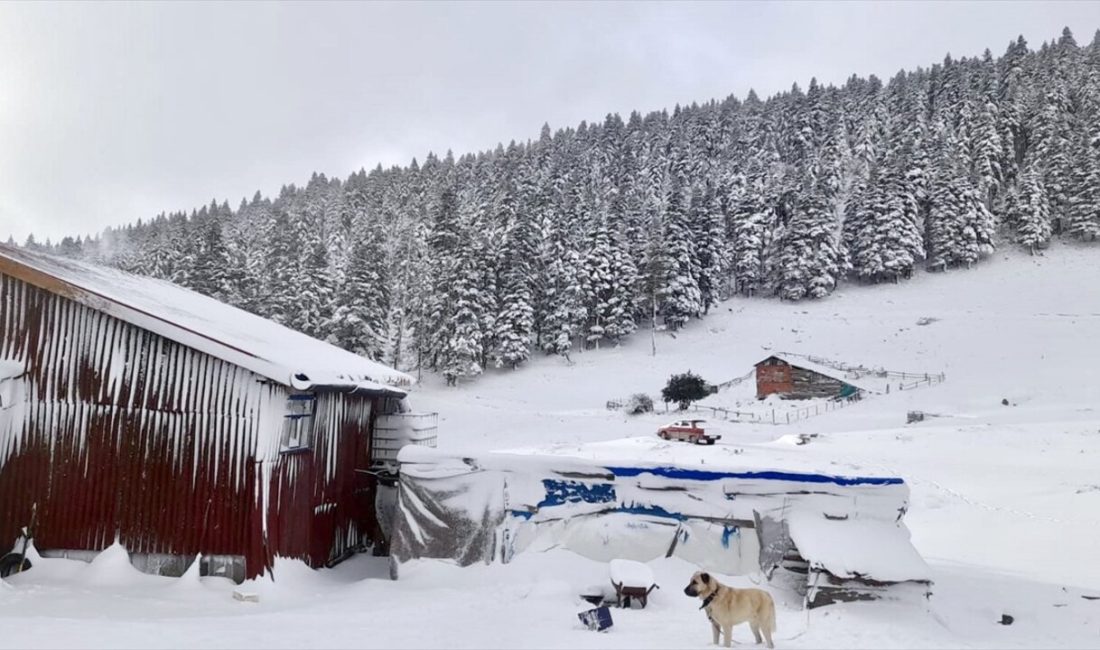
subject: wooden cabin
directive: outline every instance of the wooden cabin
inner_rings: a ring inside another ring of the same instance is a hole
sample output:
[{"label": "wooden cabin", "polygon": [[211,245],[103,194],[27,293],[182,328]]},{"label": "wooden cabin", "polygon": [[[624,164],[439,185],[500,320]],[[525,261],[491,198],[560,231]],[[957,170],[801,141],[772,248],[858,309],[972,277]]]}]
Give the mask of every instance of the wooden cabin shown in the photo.
[{"label": "wooden cabin", "polygon": [[784,399],[840,398],[857,397],[865,390],[844,376],[844,372],[808,360],[781,354],[775,354],[755,364],[757,391],[757,400],[775,394]]},{"label": "wooden cabin", "polygon": [[404,397],[413,380],[408,375],[170,283],[0,245],[0,545],[12,544],[22,527],[33,523],[34,543],[42,555],[90,559],[117,539],[130,553],[135,567],[150,572],[179,576],[201,553],[200,573],[226,575],[239,581],[268,572],[275,556],[298,558],[315,567],[333,564],[366,547],[384,545],[375,505],[376,489],[373,431],[383,421],[391,431],[412,414]]}]

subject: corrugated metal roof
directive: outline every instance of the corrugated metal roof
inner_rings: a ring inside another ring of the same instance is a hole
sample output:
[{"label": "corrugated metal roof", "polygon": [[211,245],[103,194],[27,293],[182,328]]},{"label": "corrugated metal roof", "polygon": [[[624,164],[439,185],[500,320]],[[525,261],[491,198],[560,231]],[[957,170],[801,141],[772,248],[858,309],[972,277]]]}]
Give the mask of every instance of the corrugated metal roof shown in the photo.
[{"label": "corrugated metal roof", "polygon": [[346,351],[253,314],[163,280],[141,277],[118,270],[16,248],[0,244],[0,271],[36,286],[61,295],[182,344],[245,368],[279,383],[297,388],[326,387],[375,392],[403,393],[414,381],[411,376],[379,363]]}]

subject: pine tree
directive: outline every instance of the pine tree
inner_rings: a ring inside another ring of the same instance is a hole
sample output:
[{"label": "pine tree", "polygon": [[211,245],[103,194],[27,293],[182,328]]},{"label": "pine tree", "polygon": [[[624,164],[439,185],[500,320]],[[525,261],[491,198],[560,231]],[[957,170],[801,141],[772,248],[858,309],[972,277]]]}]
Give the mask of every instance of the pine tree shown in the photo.
[{"label": "pine tree", "polygon": [[427,237],[429,260],[430,290],[422,309],[424,313],[418,338],[418,367],[426,362],[432,369],[437,368],[439,356],[453,335],[455,304],[454,285],[458,272],[458,256],[462,247],[468,244],[458,221],[457,196],[452,188],[442,189],[441,197]]},{"label": "pine tree", "polygon": [[443,342],[440,352],[442,373],[449,385],[456,385],[459,379],[477,377],[483,370],[481,363],[484,353],[482,342],[481,320],[479,315],[480,303],[480,274],[474,262],[474,256],[468,253],[461,256],[453,281],[454,309],[450,334]]},{"label": "pine tree", "polygon": [[970,266],[981,258],[991,253],[993,249],[994,220],[975,188],[955,170],[949,169],[942,172],[936,180],[936,187],[931,200],[932,206],[926,223],[927,227],[926,243],[929,267],[942,270],[951,267],[962,265]]},{"label": "pine tree", "polygon": [[1070,204],[1072,199],[1071,183],[1072,178],[1070,129],[1066,110],[1067,100],[1063,89],[1055,85],[1047,92],[1036,118],[1034,128],[1036,143],[1034,147],[1036,162],[1043,170],[1042,182],[1047,191],[1050,202],[1052,218],[1059,229],[1068,221]]},{"label": "pine tree", "polygon": [[845,246],[852,271],[862,280],[872,282],[893,281],[910,276],[916,264],[925,254],[918,222],[918,202],[898,168],[901,162],[895,159],[883,163],[872,177],[869,185],[860,191],[850,207],[843,226]]},{"label": "pine tree", "polygon": [[734,229],[733,255],[734,274],[737,291],[743,295],[752,296],[762,287],[765,281],[765,251],[769,248],[772,229],[776,218],[767,196],[752,194],[740,204],[740,219],[735,222]]},{"label": "pine tree", "polygon": [[228,282],[229,252],[223,240],[221,223],[218,215],[212,215],[200,228],[200,243],[189,282],[191,289],[219,300],[226,300],[231,290]]},{"label": "pine tree", "polygon": [[1017,235],[1016,241],[1034,254],[1037,248],[1042,248],[1046,246],[1051,236],[1051,229],[1048,200],[1037,170],[1033,167],[1029,167],[1022,178],[1019,191],[1014,197],[1015,203],[1012,209]]},{"label": "pine tree", "polygon": [[508,206],[508,224],[504,242],[501,310],[496,320],[497,336],[500,342],[499,363],[515,368],[529,358],[532,342],[534,322],[532,262],[536,252],[536,231],[532,213],[524,209],[515,210]]},{"label": "pine tree", "polygon": [[983,97],[975,102],[968,104],[964,110],[963,125],[970,160],[971,182],[988,206],[992,206],[1001,189],[1002,182],[1001,157],[1003,149],[999,133],[996,127],[997,109],[989,98]]},{"label": "pine tree", "polygon": [[580,278],[581,259],[578,252],[561,228],[549,223],[547,239],[549,243],[545,250],[546,260],[546,275],[545,288],[547,301],[550,306],[544,321],[542,347],[546,353],[567,356],[575,340],[580,334],[587,318]]},{"label": "pine tree", "polygon": [[674,331],[682,327],[690,318],[700,316],[703,309],[702,295],[700,289],[700,271],[698,258],[692,236],[688,200],[678,179],[678,175],[674,175],[667,197],[664,226],[663,245],[666,250],[668,263],[665,268],[666,274],[657,292],[658,300],[658,311],[667,327]]},{"label": "pine tree", "polygon": [[331,320],[331,311],[333,304],[333,278],[329,274],[328,251],[320,237],[306,237],[304,243],[305,256],[301,259],[296,277],[295,284],[299,289],[296,305],[294,325],[296,329],[317,338],[327,338],[327,327]]},{"label": "pine tree", "polygon": [[832,292],[835,287],[842,269],[842,263],[836,235],[836,216],[818,191],[808,188],[795,198],[787,223],[777,228],[774,257],[769,260],[771,267],[769,275],[776,294],[786,300],[799,300],[806,297],[821,298]]},{"label": "pine tree", "polygon": [[616,268],[617,264],[616,248],[604,219],[601,219],[591,237],[591,243],[582,263],[581,285],[583,293],[587,319],[585,339],[590,347],[598,347],[600,342],[605,339],[616,341],[620,333],[618,328],[621,321],[620,310],[627,307],[619,302],[626,289],[622,284]]},{"label": "pine tree", "polygon": [[338,292],[337,306],[328,326],[329,341],[349,351],[377,360],[383,357],[387,341],[387,319],[390,301],[386,264],[382,248],[382,233],[378,223],[363,223],[348,259],[347,269]]},{"label": "pine tree", "polygon": [[714,188],[708,184],[704,187],[696,186],[693,191],[690,208],[690,223],[694,250],[698,261],[698,283],[702,311],[705,315],[726,293],[724,282],[729,264],[729,249],[724,239],[725,227],[725,220]]},{"label": "pine tree", "polygon": [[[1068,215],[1067,234],[1077,239],[1085,241],[1096,241],[1100,234],[1100,136],[1093,138],[1087,136],[1082,138],[1075,161],[1067,210]],[[1100,133],[1100,127],[1093,126]]]}]

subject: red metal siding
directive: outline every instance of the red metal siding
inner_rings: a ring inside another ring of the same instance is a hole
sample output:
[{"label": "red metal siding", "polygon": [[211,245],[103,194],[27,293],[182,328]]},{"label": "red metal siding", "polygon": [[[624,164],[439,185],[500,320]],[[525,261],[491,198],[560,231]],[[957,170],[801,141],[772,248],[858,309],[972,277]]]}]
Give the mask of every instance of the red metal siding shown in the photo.
[{"label": "red metal siding", "polygon": [[368,540],[380,541],[374,505],[375,482],[372,476],[356,471],[369,469],[370,440],[369,434],[373,408],[371,400],[334,393],[318,394],[314,430],[314,443],[310,451],[281,454],[271,480],[271,507],[268,512],[269,545],[273,554],[303,559],[312,566],[321,566]]},{"label": "red metal siding", "polygon": [[[353,467],[369,434],[370,398],[323,394],[319,400],[314,450],[294,455],[276,454],[282,420],[261,405],[284,403],[287,390],[239,367],[155,335],[66,298],[0,273],[0,359],[14,359],[26,365],[23,425],[5,437],[0,430],[0,543],[9,543],[29,521],[32,505],[37,504],[36,544],[41,548],[102,550],[117,538],[132,552],[245,556],[248,578],[263,572],[274,553],[307,558],[315,567],[360,538],[366,527],[375,526],[372,501],[369,513],[352,497],[358,479]],[[270,542],[265,540],[264,481],[270,482],[267,504]],[[333,512],[313,516],[316,506],[335,501]]]}]

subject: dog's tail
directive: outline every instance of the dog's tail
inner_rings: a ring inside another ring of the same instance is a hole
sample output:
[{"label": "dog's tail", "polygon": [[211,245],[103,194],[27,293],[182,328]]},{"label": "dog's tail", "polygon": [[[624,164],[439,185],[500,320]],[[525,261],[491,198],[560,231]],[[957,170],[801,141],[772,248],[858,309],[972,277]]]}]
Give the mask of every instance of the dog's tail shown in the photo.
[{"label": "dog's tail", "polygon": [[766,624],[771,634],[774,634],[776,630],[776,614],[774,601],[769,598],[766,605],[767,609],[767,615]]}]

